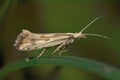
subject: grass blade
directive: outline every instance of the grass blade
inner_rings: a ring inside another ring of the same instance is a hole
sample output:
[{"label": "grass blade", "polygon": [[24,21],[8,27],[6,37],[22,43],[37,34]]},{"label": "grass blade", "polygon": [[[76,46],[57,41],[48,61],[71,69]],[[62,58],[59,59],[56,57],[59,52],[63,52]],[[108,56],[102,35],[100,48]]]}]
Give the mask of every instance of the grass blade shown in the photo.
[{"label": "grass blade", "polygon": [[41,57],[40,59],[36,60],[37,59],[32,59],[29,61],[22,60],[14,62],[5,66],[5,67],[0,70],[0,74],[1,78],[5,77],[7,74],[13,71],[28,67],[39,65],[46,64],[57,65],[66,66],[70,66],[83,69],[84,70],[89,71],[104,77],[109,79],[112,80],[120,80],[120,70],[110,65],[107,65],[107,64],[96,61],[91,60],[83,58],[74,57],[66,56],[53,56],[51,57]]}]

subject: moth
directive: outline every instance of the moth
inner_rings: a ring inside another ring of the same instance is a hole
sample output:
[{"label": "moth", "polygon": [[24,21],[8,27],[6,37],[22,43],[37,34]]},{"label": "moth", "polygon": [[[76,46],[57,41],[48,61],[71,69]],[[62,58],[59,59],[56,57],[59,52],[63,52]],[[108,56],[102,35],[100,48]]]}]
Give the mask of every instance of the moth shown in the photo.
[{"label": "moth", "polygon": [[84,34],[83,31],[84,31],[93,23],[97,20],[101,18],[102,17],[98,17],[94,19],[93,19],[88,25],[83,28],[80,32],[76,33],[43,33],[45,34],[39,33],[33,33],[29,31],[24,29],[24,31],[23,29],[21,33],[20,33],[15,41],[14,47],[18,50],[23,51],[27,51],[39,49],[43,49],[41,53],[35,58],[37,59],[41,57],[39,56],[42,56],[48,48],[54,46],[58,46],[53,52],[52,54],[57,53],[55,52],[59,51],[59,55],[60,54],[65,51],[65,50],[67,46],[68,45],[72,43],[77,39],[87,38],[86,37],[87,35],[101,37],[107,39],[109,39],[109,37],[97,34]]}]

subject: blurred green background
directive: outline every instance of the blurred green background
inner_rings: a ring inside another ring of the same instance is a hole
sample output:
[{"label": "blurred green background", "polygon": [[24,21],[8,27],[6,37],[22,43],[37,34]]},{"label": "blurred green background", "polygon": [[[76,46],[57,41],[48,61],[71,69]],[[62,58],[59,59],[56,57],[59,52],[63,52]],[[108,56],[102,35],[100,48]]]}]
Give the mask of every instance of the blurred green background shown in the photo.
[{"label": "blurred green background", "polygon": [[[86,58],[103,62],[114,66],[118,68],[120,68],[120,18],[120,1],[118,0],[0,0],[0,67],[2,68],[6,64],[22,59],[24,59],[31,56],[35,56],[40,53],[41,50],[34,51],[28,52],[21,52],[16,50],[13,46],[15,40],[17,36],[21,31],[23,29],[27,29],[31,31],[31,32],[42,33],[59,33],[74,32],[78,32],[92,20],[97,17],[105,15],[107,15],[108,16],[97,21],[90,27],[84,32],[89,33],[93,33],[102,34],[110,37],[111,39],[112,40],[107,40],[102,38],[89,36],[85,39],[75,41],[68,49],[68,52],[63,53],[62,55],[66,55],[82,57]],[[86,71],[72,67],[66,66],[55,66],[47,64],[46,65],[42,65],[34,67],[26,68],[21,70],[15,71],[6,76],[4,80],[108,80],[96,74]],[[50,50],[43,56],[49,55],[52,49],[48,49]]]}]

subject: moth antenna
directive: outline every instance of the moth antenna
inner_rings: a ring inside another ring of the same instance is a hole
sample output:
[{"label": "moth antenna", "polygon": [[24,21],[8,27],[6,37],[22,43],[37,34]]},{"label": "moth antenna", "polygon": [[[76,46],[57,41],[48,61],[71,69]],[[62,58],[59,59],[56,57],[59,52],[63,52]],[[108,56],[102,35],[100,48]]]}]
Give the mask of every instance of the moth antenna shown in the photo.
[{"label": "moth antenna", "polygon": [[97,17],[94,19],[87,25],[79,32],[80,34],[85,30],[92,24],[99,19],[105,17],[106,15],[98,17]]},{"label": "moth antenna", "polygon": [[97,34],[82,34],[85,35],[95,36],[107,39],[111,39],[108,37],[103,35]]}]

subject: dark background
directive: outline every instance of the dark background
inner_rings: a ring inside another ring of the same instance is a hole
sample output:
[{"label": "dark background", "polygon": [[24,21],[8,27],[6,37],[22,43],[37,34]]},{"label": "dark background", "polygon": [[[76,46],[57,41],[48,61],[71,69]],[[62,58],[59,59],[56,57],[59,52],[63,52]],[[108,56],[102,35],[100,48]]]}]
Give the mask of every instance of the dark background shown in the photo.
[{"label": "dark background", "polygon": [[[55,33],[78,32],[92,20],[97,17],[105,15],[107,15],[108,16],[97,21],[90,27],[84,32],[89,33],[96,33],[105,35],[110,37],[111,39],[112,40],[107,40],[102,38],[89,36],[88,35],[87,39],[78,40],[74,43],[72,44],[68,50],[68,51],[61,55],[66,55],[82,57],[86,58],[103,62],[114,66],[118,68],[120,68],[120,29],[120,1],[118,0],[0,0],[0,67],[3,68],[5,64],[14,62],[15,61],[22,59],[24,59],[30,56],[34,56],[41,51],[23,52],[17,51],[13,46],[15,40],[17,36],[21,31],[23,29],[27,29],[31,31],[31,32],[42,33]],[[21,70],[15,71],[10,74],[6,76],[5,80],[107,80],[102,77],[93,73],[79,69],[67,66],[62,66],[64,67],[51,65],[47,64],[49,65],[42,65],[34,67],[26,68]],[[45,55],[49,55],[49,51],[51,52],[51,48]]]}]

